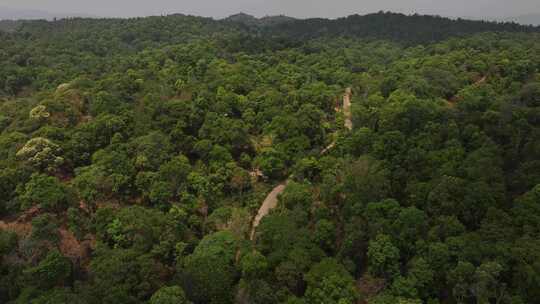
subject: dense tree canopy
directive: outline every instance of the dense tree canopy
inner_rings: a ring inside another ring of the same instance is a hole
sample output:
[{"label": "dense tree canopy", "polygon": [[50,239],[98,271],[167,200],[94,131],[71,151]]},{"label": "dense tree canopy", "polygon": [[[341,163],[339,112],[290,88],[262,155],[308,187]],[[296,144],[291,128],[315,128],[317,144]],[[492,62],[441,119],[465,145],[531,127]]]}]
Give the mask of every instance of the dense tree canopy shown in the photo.
[{"label": "dense tree canopy", "polygon": [[[162,304],[273,303],[537,303],[540,294],[540,28],[426,16],[380,13],[334,20],[277,18],[260,21],[237,18],[222,20],[179,15],[128,19],[65,19],[53,21],[21,21],[0,27],[0,303]],[[276,184],[284,188],[273,208],[252,233],[252,221],[266,196]],[[351,118],[341,100],[348,87],[352,93]],[[350,118],[352,131],[343,125]]]}]

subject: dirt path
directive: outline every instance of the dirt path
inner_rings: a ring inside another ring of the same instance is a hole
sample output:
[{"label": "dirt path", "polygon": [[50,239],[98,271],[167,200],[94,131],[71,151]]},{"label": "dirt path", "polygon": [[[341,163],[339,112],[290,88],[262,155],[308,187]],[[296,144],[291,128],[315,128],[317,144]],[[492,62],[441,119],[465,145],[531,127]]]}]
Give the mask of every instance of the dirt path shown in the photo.
[{"label": "dirt path", "polygon": [[16,233],[20,236],[28,236],[31,232],[32,228],[31,223],[31,219],[38,215],[40,212],[40,207],[35,206],[20,214],[17,218],[13,218],[9,220],[4,221],[0,219],[0,230],[7,230],[12,231]]},{"label": "dirt path", "polygon": [[[351,100],[352,92],[351,87],[347,88],[343,96],[343,101],[342,108],[336,108],[336,111],[343,111],[344,115],[344,125],[348,130],[352,130],[353,125],[352,123]],[[322,155],[329,151],[330,150],[335,147],[336,142],[334,141],[322,150],[320,154]],[[337,132],[333,134],[335,136]]]},{"label": "dirt path", "polygon": [[255,234],[256,229],[260,223],[260,222],[264,216],[268,215],[269,212],[277,206],[278,201],[278,197],[284,190],[286,186],[287,182],[284,182],[274,188],[267,196],[260,207],[256,216],[253,222],[250,236],[250,240],[254,240]]},{"label": "dirt path", "polygon": [[[255,231],[263,217],[264,217],[273,209],[277,207],[278,201],[278,196],[285,190],[288,180],[287,180],[274,188],[267,196],[260,207],[256,216],[253,221],[250,236],[250,240],[254,241],[255,235]],[[345,118],[344,126],[349,130],[352,130],[351,109],[351,101],[352,91],[350,87],[346,89],[346,90],[343,96],[343,106],[342,110],[344,114]],[[325,153],[336,145],[334,141],[330,145],[321,151],[321,155]]]},{"label": "dirt path", "polygon": [[322,150],[320,154],[322,155],[329,151],[331,149],[335,147],[335,141],[333,142]]},{"label": "dirt path", "polygon": [[345,118],[345,127],[350,130],[352,130],[353,124],[352,126],[351,102],[351,98],[352,92],[351,87],[347,88],[343,97],[343,111]]},{"label": "dirt path", "polygon": [[[458,95],[454,95],[446,101],[448,106],[451,108],[452,108],[459,102]],[[488,77],[489,76],[485,75],[483,76],[472,84],[472,86],[478,86],[486,82]]]},{"label": "dirt path", "polygon": [[3,221],[0,221],[0,230],[6,230],[15,232],[17,235],[22,236],[26,236],[30,234],[31,230],[31,226],[29,223],[9,222],[7,223]]}]

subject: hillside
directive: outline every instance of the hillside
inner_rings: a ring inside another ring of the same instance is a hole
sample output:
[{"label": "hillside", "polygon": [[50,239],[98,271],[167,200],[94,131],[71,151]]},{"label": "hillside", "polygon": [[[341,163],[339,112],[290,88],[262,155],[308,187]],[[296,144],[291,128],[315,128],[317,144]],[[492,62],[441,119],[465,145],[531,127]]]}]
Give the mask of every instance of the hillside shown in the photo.
[{"label": "hillside", "polygon": [[9,32],[13,32],[17,29],[20,24],[20,22],[19,21],[5,20],[0,20],[0,31]]},{"label": "hillside", "polygon": [[153,304],[173,303],[192,304],[305,304],[536,303],[540,297],[540,38],[539,27],[448,19],[440,17],[381,13],[330,20],[322,19],[292,20],[286,17],[255,18],[240,14],[225,20],[179,15],[124,19],[73,18],[53,21],[31,20],[6,25],[9,30],[0,32],[0,293],[0,303]]},{"label": "hillside", "polygon": [[254,16],[243,13],[232,15],[222,20],[227,22],[231,22],[240,23],[249,26],[260,26],[265,27],[270,26],[274,26],[290,22],[297,19],[290,17],[282,15],[274,16],[266,16],[259,18],[254,17]]},{"label": "hillside", "polygon": [[456,20],[442,17],[425,15],[407,15],[388,12],[386,13],[381,12],[376,14],[362,15],[353,15],[335,20],[323,19],[313,19],[297,20],[284,24],[278,24],[268,30],[271,35],[286,37],[293,37],[306,40],[321,37],[333,37],[340,36],[367,39],[389,39],[413,44],[434,42],[457,36],[463,36],[483,32],[539,32],[540,28],[520,25],[511,23],[501,23],[458,19]]}]

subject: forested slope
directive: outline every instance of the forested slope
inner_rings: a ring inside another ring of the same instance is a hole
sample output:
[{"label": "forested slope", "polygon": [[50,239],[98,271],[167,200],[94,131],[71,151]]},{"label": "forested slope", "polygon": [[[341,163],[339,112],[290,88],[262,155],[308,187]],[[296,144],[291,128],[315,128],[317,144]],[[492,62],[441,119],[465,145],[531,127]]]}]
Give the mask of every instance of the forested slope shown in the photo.
[{"label": "forested slope", "polygon": [[455,20],[431,15],[409,15],[387,12],[380,12],[375,14],[363,15],[353,15],[333,20],[316,18],[312,19],[296,20],[286,23],[280,23],[266,30],[274,35],[281,36],[294,37],[298,39],[311,39],[319,37],[332,37],[341,36],[368,39],[388,39],[398,41],[404,44],[409,45],[434,42],[458,36],[463,36],[487,31],[508,32],[539,32],[539,27],[525,26],[515,23],[499,23],[459,19]]},{"label": "forested slope", "polygon": [[[262,27],[181,15],[132,19],[79,19],[23,22],[14,33],[0,33],[0,143],[0,303],[329,303],[535,303],[540,296],[540,41],[538,28],[444,19],[436,17],[379,14],[335,20],[307,20]],[[253,218],[268,192],[290,176],[276,209],[262,219],[252,242],[249,235]],[[352,87],[352,130],[346,128],[339,107],[344,90]],[[334,147],[321,154],[334,141]]]}]

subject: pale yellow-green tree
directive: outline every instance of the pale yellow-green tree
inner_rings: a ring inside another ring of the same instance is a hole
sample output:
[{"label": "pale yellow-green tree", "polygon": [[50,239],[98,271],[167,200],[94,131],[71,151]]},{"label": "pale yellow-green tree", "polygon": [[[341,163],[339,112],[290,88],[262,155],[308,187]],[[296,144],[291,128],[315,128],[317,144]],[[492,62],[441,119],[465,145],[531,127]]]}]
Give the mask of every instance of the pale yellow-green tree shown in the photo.
[{"label": "pale yellow-green tree", "polygon": [[54,172],[64,163],[64,159],[62,156],[62,150],[59,145],[46,138],[40,137],[30,139],[17,153],[16,156],[26,162],[37,170],[48,172]]}]

